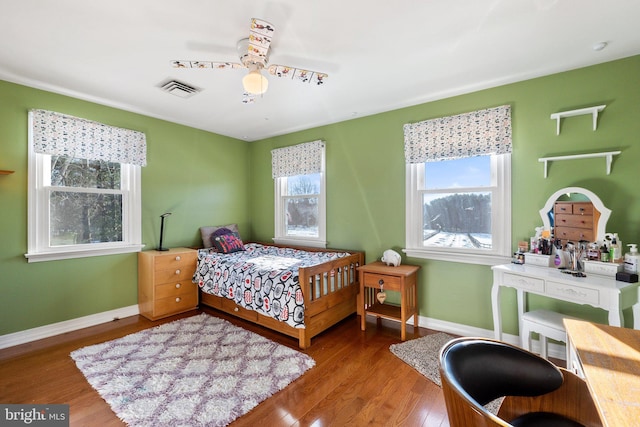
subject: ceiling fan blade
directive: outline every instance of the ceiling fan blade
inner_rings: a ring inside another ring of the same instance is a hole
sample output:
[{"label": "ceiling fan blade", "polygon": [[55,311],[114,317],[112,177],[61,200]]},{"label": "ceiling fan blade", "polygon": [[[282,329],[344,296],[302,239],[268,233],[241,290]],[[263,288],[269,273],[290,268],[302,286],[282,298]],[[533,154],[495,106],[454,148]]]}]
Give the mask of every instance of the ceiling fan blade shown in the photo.
[{"label": "ceiling fan blade", "polygon": [[322,85],[328,77],[327,73],[323,73],[280,65],[271,65],[268,69],[269,73],[277,77],[286,77],[295,80],[316,85]]},{"label": "ceiling fan blade", "polygon": [[246,68],[245,66],[239,63],[227,62],[198,61],[184,60],[172,60],[171,63],[174,68],[213,68],[218,69],[231,68],[235,69],[240,68]]},{"label": "ceiling fan blade", "polygon": [[255,63],[266,65],[271,42],[275,29],[272,24],[256,18],[252,18],[251,20],[248,51],[249,61]]}]

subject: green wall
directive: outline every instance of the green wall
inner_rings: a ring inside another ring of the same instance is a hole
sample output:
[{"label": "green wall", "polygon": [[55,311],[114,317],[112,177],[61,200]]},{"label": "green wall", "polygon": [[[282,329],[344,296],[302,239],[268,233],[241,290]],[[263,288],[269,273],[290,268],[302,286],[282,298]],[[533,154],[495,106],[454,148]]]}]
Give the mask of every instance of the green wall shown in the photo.
[{"label": "green wall", "polygon": [[[142,172],[143,241],[149,249],[157,246],[160,213],[171,211],[173,215],[167,219],[166,246],[199,245],[198,226],[238,222],[244,239],[269,241],[273,235],[273,181],[271,177],[270,149],[320,139],[327,141],[327,237],[330,246],[364,250],[369,261],[379,258],[386,248],[403,249],[405,228],[405,175],[402,124],[506,104],[512,105],[514,154],[512,158],[513,244],[529,237],[541,222],[537,212],[549,196],[561,187],[578,186],[590,189],[613,211],[607,231],[619,233],[624,243],[640,243],[640,201],[638,187],[640,148],[636,140],[640,134],[640,56],[486,90],[250,143],[143,116],[30,88],[0,81],[0,169],[17,170],[13,175],[0,176],[0,335],[136,304],[137,259],[131,254],[27,264],[24,255],[27,249],[27,110],[40,107],[147,133],[148,165]],[[403,257],[403,262],[420,265],[420,315],[492,330],[490,294],[492,279],[490,267]],[[598,151],[621,149],[623,153],[615,158],[611,175],[606,176],[603,158],[552,163],[546,180],[538,157]],[[591,116],[580,116],[562,120],[561,134],[556,136],[551,113],[606,103],[596,132],[591,131]],[[602,310],[533,297],[530,304],[555,308],[605,323],[606,317]],[[504,302],[514,307],[513,313],[505,314],[505,331],[515,334],[515,295],[505,291]]]},{"label": "green wall", "polygon": [[[542,225],[538,212],[551,194],[562,187],[579,186],[595,192],[613,212],[606,231],[618,232],[624,244],[640,241],[640,193],[638,189],[640,150],[637,140],[640,133],[640,56],[481,91],[251,143],[250,150],[252,168],[251,189],[252,212],[260,212],[252,218],[252,236],[265,241],[273,235],[273,184],[270,173],[269,151],[274,148],[319,139],[327,142],[327,238],[329,246],[365,250],[368,262],[380,257],[385,248],[399,251],[405,246],[405,167],[403,153],[403,124],[507,104],[512,105],[513,143],[512,168],[512,248],[517,249],[517,241],[533,235],[535,227]],[[408,258],[403,255],[403,262],[421,265],[419,299],[422,316],[489,329],[493,328],[490,299],[491,267]],[[543,165],[536,160],[541,157],[613,150],[622,149],[622,155],[615,157],[611,175],[606,175],[604,158],[551,163],[547,180],[543,176]],[[562,120],[560,136],[556,136],[556,121],[549,119],[552,113],[603,104],[608,105],[600,115],[597,132],[592,131],[591,116],[577,116]],[[533,297],[531,303],[582,315],[596,321],[607,321],[604,311]],[[514,293],[505,292],[504,303],[514,307],[513,313],[505,315],[505,331],[516,334]]]},{"label": "green wall", "polygon": [[27,250],[27,112],[31,107],[56,111],[120,127],[141,131],[146,134],[148,166],[142,169],[142,238],[147,250],[157,247],[159,238],[160,214],[168,211],[173,213],[166,221],[164,246],[200,246],[198,227],[238,221],[242,234],[248,236],[250,223],[249,205],[248,146],[246,142],[140,115],[6,82],[0,81],[0,169],[16,170],[14,174],[0,177],[0,335],[137,304],[137,253],[57,261],[28,263],[24,257]]}]

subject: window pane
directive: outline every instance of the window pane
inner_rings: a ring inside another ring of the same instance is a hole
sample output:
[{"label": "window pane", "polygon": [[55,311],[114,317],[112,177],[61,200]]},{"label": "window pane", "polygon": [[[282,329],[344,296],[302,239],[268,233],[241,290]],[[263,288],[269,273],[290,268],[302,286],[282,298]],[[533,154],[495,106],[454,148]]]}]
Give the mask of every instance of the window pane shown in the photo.
[{"label": "window pane", "polygon": [[319,194],[320,190],[320,173],[314,173],[316,174],[296,175],[298,176],[287,177],[287,196],[306,195],[310,195]]},{"label": "window pane", "polygon": [[286,198],[286,235],[291,236],[318,237],[318,197],[296,197],[296,198]]},{"label": "window pane", "polygon": [[467,193],[432,194],[423,194],[423,245],[427,246],[478,249],[492,249],[491,220],[491,192],[469,192]]},{"label": "window pane", "polygon": [[81,244],[111,242],[122,242],[122,195],[116,194],[102,194],[58,191],[52,191],[50,197],[50,240],[52,246],[59,246]]},{"label": "window pane", "polygon": [[105,189],[120,189],[121,175],[121,164],[97,160],[89,160],[72,158],[65,156],[51,156],[51,186],[77,187]]},{"label": "window pane", "polygon": [[449,160],[429,162],[425,162],[425,189],[440,189],[474,187],[487,187],[492,185],[491,178],[491,155],[487,156],[480,156]]}]

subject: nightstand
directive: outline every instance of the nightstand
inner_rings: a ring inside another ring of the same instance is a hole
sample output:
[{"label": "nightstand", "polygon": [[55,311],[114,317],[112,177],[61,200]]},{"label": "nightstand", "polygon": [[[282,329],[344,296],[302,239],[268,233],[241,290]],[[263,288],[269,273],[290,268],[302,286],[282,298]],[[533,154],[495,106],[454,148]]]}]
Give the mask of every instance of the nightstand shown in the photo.
[{"label": "nightstand", "polygon": [[[412,265],[388,266],[382,262],[378,261],[359,267],[359,271],[361,303],[363,307],[363,313],[361,317],[361,329],[366,331],[366,314],[374,315],[378,317],[401,321],[401,340],[406,340],[406,324],[409,317],[414,316],[414,331],[418,326],[417,273],[420,267]],[[381,289],[385,291],[395,291],[400,293],[400,305],[387,303],[380,303],[376,296]]]},{"label": "nightstand", "polygon": [[196,268],[197,256],[197,250],[186,248],[173,248],[166,251],[153,250],[140,252],[138,256],[138,301],[140,314],[151,320],[155,320],[194,309],[198,307],[198,286],[191,281]]}]

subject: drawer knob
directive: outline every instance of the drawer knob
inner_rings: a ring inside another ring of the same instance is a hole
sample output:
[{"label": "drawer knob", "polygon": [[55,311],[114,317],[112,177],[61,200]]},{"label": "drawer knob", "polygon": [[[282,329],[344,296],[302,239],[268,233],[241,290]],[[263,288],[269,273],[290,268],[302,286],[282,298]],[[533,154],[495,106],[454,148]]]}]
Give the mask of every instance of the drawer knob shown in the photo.
[{"label": "drawer knob", "polygon": [[383,279],[379,279],[378,284],[382,286],[384,284],[384,280]]},{"label": "drawer knob", "polygon": [[180,268],[179,270],[178,268],[175,272],[176,275],[179,275],[181,272]]},{"label": "drawer knob", "polygon": [[238,312],[239,310],[238,306],[237,308],[236,306],[234,309],[234,312]]},{"label": "drawer knob", "polygon": [[175,285],[176,289],[178,289],[182,286],[180,285],[182,284],[178,283]]},{"label": "drawer knob", "polygon": [[175,301],[178,302],[182,301],[181,300],[181,298],[180,297],[176,297]]},{"label": "drawer knob", "polygon": [[181,258],[179,255],[175,257],[176,262],[177,261],[180,261],[181,259]]}]

